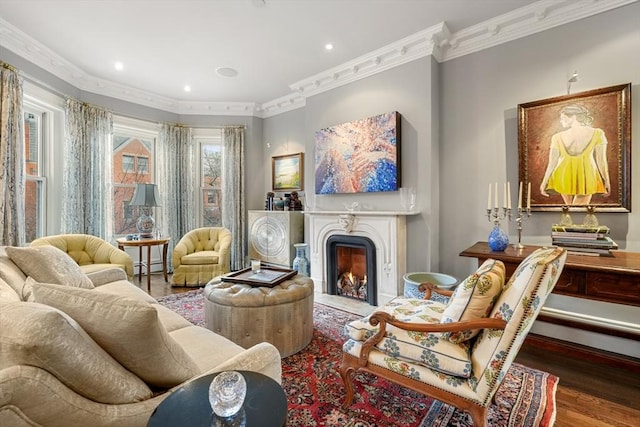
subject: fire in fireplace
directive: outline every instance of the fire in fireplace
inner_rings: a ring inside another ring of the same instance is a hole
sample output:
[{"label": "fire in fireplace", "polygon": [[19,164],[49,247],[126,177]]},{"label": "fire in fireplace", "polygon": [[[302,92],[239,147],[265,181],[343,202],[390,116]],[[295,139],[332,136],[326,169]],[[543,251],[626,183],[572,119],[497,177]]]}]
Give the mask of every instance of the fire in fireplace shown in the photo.
[{"label": "fire in fireplace", "polygon": [[326,243],[327,265],[327,289],[329,294],[353,298],[365,301],[372,305],[377,305],[375,245],[372,240],[366,237],[346,235],[333,235],[328,238]]}]

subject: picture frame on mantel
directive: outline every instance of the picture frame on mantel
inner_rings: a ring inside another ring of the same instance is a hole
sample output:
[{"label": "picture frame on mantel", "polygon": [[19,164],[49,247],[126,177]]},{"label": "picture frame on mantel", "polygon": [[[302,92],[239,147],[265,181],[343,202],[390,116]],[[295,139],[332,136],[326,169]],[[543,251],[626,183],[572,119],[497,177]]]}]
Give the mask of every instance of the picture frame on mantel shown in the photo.
[{"label": "picture frame on mantel", "polygon": [[273,191],[284,191],[303,190],[304,188],[303,182],[304,176],[304,156],[302,152],[294,154],[277,156],[272,157],[272,187]]},{"label": "picture frame on mantel", "polygon": [[619,85],[525,103],[518,105],[518,131],[519,181],[531,184],[531,211],[561,211],[564,205],[573,208],[594,206],[598,212],[631,212],[631,83]]}]

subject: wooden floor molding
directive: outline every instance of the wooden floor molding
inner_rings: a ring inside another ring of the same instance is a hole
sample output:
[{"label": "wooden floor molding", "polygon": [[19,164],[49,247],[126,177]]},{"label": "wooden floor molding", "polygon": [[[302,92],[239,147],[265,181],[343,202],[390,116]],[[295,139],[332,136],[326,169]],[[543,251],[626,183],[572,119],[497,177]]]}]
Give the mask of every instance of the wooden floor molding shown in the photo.
[{"label": "wooden floor molding", "polygon": [[567,355],[573,357],[591,361],[600,365],[604,365],[618,368],[622,368],[640,375],[640,359],[601,350],[552,338],[534,334],[529,334],[526,339],[524,345],[534,347],[543,348],[551,352]]}]

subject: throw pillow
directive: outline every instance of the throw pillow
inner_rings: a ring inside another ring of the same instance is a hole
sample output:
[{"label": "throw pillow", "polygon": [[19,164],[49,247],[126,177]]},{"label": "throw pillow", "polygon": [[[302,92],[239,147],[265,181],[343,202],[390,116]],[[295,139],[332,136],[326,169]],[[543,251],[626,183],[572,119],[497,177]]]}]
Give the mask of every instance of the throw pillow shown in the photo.
[{"label": "throw pillow", "polygon": [[[504,284],[506,271],[503,262],[498,260],[488,259],[474,273],[457,286],[441,318],[441,323],[448,323],[472,320],[487,317],[491,311],[495,302],[502,291]],[[471,339],[479,333],[479,329],[466,331],[445,333],[444,337],[455,343],[459,343]]]},{"label": "throw pillow", "polygon": [[28,302],[5,303],[0,310],[0,329],[3,335],[0,341],[1,367],[28,365],[37,367],[49,373],[76,393],[90,400],[107,404],[125,404],[150,399],[153,393],[144,382],[119,364],[106,352],[71,318],[57,309],[40,304]]},{"label": "throw pillow", "polygon": [[125,367],[149,384],[159,387],[168,388],[181,383],[201,373],[196,364],[184,350],[167,332],[159,320],[157,310],[148,302],[113,294],[50,284],[37,283],[32,290],[36,301],[60,309],[76,320],[85,331],[104,349]]},{"label": "throw pillow", "polygon": [[6,252],[10,258],[27,276],[31,276],[35,281],[40,282],[64,285],[81,288],[91,289],[94,287],[90,280],[81,270],[77,263],[63,251],[54,246],[37,246],[35,247],[7,247]]}]

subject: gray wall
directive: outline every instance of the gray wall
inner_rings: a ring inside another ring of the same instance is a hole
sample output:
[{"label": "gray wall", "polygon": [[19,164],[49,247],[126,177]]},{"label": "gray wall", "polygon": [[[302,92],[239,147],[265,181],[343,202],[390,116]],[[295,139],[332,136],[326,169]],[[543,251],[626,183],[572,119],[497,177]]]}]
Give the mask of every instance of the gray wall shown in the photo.
[{"label": "gray wall", "polygon": [[[635,4],[600,15],[582,20],[441,64],[441,133],[442,231],[440,246],[443,270],[458,276],[464,275],[475,265],[473,261],[459,258],[456,254],[477,240],[486,240],[491,227],[485,215],[488,183],[510,181],[513,187],[518,181],[517,104],[566,94],[568,78],[575,69],[581,78],[572,87],[572,93],[632,82],[632,191],[632,213],[598,213],[599,222],[611,226],[614,239],[620,244],[620,249],[640,251],[640,183],[637,179],[639,163],[639,84],[640,57],[635,52],[640,52],[640,4]],[[550,225],[559,221],[559,212],[535,212],[524,225],[523,242],[535,244],[550,244]],[[516,226],[512,222],[509,228],[510,240],[517,240]],[[584,214],[574,214],[574,220],[581,220]]]},{"label": "gray wall", "polygon": [[[421,213],[407,217],[407,233],[410,247],[420,249],[408,253],[407,265],[415,271],[431,270],[438,259],[437,247],[439,206],[438,201],[438,151],[434,137],[437,133],[437,94],[435,82],[437,78],[437,67],[431,58],[424,58],[408,64],[309,98],[305,108],[265,119],[264,124],[264,135],[266,142],[271,141],[271,152],[266,152],[267,156],[280,155],[281,144],[274,146],[274,142],[283,140],[284,135],[295,136],[295,150],[305,151],[305,187],[309,193],[313,193],[314,183],[314,157],[315,131],[330,126],[391,111],[398,111],[401,115],[401,150],[402,186],[414,186],[417,190],[417,207]],[[345,210],[345,206],[357,201],[363,210],[395,211],[401,210],[398,192],[382,193],[315,195],[316,210]]]}]

